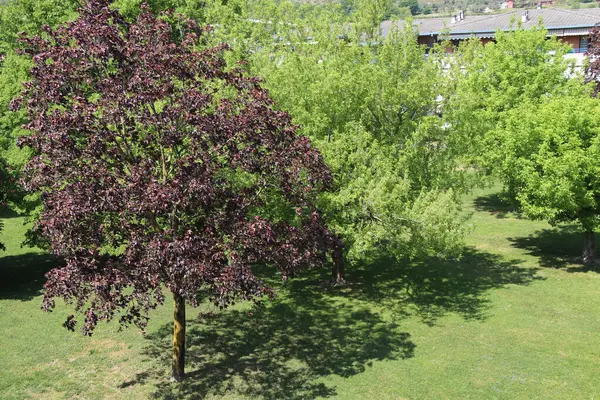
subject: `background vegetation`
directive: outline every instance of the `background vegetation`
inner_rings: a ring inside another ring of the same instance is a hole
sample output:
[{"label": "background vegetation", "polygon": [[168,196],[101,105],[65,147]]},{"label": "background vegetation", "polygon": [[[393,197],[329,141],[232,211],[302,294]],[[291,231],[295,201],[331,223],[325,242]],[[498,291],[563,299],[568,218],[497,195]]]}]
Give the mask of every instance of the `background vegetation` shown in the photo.
[{"label": "background vegetation", "polygon": [[[32,152],[15,146],[15,139],[29,133],[20,127],[28,120],[22,110],[11,111],[9,104],[29,78],[30,59],[17,51],[19,31],[40,35],[44,24],[55,26],[77,17],[76,2],[13,0],[0,8],[0,154],[4,164],[0,189],[5,228],[1,238],[7,249],[0,261],[0,333],[8,345],[0,347],[0,393],[7,398],[319,398],[585,398],[599,396],[595,379],[600,367],[598,332],[600,312],[597,266],[590,250],[596,239],[584,234],[597,230],[600,201],[597,186],[599,130],[596,125],[598,102],[582,74],[562,57],[569,49],[556,40],[547,40],[544,26],[498,34],[494,43],[465,42],[449,57],[447,42],[425,49],[410,29],[392,32],[386,39],[378,36],[379,23],[394,12],[407,14],[411,3],[363,0],[317,4],[262,0],[191,0],[149,1],[149,8],[157,13],[170,8],[214,29],[201,43],[202,49],[228,42],[227,63],[261,78],[278,108],[289,113],[301,134],[310,137],[333,172],[334,190],[318,196],[317,205],[326,223],[345,242],[346,283],[337,288],[326,282],[331,272],[320,269],[284,282],[264,265],[253,271],[279,294],[259,307],[245,302],[221,311],[206,301],[188,315],[188,380],[169,384],[167,367],[172,327],[170,306],[153,310],[146,334],[109,325],[101,327],[92,339],[67,333],[60,325],[70,310],[60,302],[52,315],[39,312],[44,274],[64,262],[48,254],[36,224],[43,207],[39,193],[24,194],[16,183]],[[141,0],[116,0],[113,4],[130,23],[139,15]],[[20,247],[24,240],[39,247]],[[162,16],[175,27],[176,18]]]}]

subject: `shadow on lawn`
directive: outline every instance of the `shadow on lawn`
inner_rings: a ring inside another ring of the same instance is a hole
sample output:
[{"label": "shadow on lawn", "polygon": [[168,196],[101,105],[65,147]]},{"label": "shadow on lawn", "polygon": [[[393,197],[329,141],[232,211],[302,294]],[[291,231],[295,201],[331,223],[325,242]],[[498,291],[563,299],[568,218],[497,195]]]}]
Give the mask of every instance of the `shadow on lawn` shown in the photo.
[{"label": "shadow on lawn", "polygon": [[[528,253],[539,258],[540,266],[560,269],[564,269],[569,272],[582,272],[594,270],[598,272],[598,267],[593,268],[583,265],[581,257],[583,248],[583,234],[577,226],[571,225],[539,230],[526,237],[509,238],[513,246],[528,251]],[[600,248],[600,243],[597,236],[597,247]]]},{"label": "shadow on lawn", "polygon": [[[179,384],[168,383],[167,371],[157,369],[140,374],[134,381],[121,384],[126,387],[150,378],[160,380],[154,397],[162,399],[202,398],[209,394],[216,396],[234,393],[243,398],[290,399],[310,399],[334,395],[336,391],[318,380],[332,374],[347,377],[363,372],[372,361],[412,357],[414,347],[409,334],[402,331],[398,325],[384,320],[377,314],[363,307],[343,303],[319,294],[322,289],[318,289],[307,298],[281,296],[263,307],[256,307],[249,311],[230,310],[213,316],[201,315],[198,320],[188,322],[187,364],[189,372],[186,380]],[[164,367],[170,365],[170,353],[172,346],[172,324],[167,324],[149,337],[150,343],[146,354]]]},{"label": "shadow on lawn", "polygon": [[173,327],[169,323],[148,337],[147,354],[154,364],[153,368],[137,375],[134,380],[123,383],[121,388],[150,381],[158,382],[154,396],[161,399],[202,398],[208,395],[232,394],[244,398],[262,398],[309,399],[336,395],[336,391],[322,382],[321,378],[331,375],[346,377],[361,373],[375,360],[412,358],[415,346],[407,333],[398,325],[405,317],[417,314],[430,326],[444,313],[455,312],[467,319],[484,320],[487,307],[485,291],[511,284],[525,285],[537,279],[535,270],[518,267],[519,261],[503,262],[499,256],[468,249],[460,262],[432,259],[424,262],[400,264],[383,260],[363,268],[349,270],[348,284],[338,289],[324,283],[328,271],[319,276],[315,271],[310,278],[294,279],[278,290],[279,296],[262,307],[254,307],[252,311],[228,310],[212,316],[202,314],[198,320],[188,320],[187,351],[188,378],[184,382],[175,384],[168,382]]},{"label": "shadow on lawn", "polygon": [[506,218],[509,213],[517,213],[518,211],[515,205],[508,200],[500,193],[495,193],[489,195],[477,197],[474,201],[474,206],[477,211],[487,212],[496,216],[496,218]]},{"label": "shadow on lawn", "polygon": [[55,257],[51,255],[42,253],[31,252],[22,255],[8,256],[0,257],[0,299],[16,299],[25,301],[30,300],[41,293],[42,287],[45,282],[45,274],[50,270],[60,265],[60,261]]},{"label": "shadow on lawn", "polygon": [[403,265],[397,265],[390,261],[381,261],[376,266],[350,271],[350,281],[355,282],[352,289],[346,293],[349,297],[383,304],[389,309],[405,314],[416,314],[428,325],[433,326],[438,318],[449,312],[458,314],[467,320],[482,320],[486,318],[489,303],[485,292],[491,289],[503,287],[508,284],[525,285],[544,278],[536,276],[537,269],[519,267],[521,260],[506,261],[499,255],[478,251],[472,248],[466,248],[460,260],[444,260],[433,258],[418,262],[407,262]]}]

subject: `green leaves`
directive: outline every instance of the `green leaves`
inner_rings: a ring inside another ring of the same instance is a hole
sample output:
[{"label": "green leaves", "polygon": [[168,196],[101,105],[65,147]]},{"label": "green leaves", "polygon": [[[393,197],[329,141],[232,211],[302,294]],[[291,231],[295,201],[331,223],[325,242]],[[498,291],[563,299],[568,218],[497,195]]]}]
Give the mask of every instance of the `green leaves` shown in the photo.
[{"label": "green leaves", "polygon": [[[455,139],[438,114],[440,95],[448,86],[437,48],[426,57],[424,48],[418,45],[415,32],[408,26],[405,31],[393,32],[385,41],[378,37],[379,45],[365,46],[359,25],[348,26],[337,22],[326,13],[318,18],[291,20],[285,37],[291,37],[302,28],[313,40],[309,42],[294,42],[293,46],[281,46],[254,53],[249,57],[251,68],[265,79],[266,84],[279,107],[289,112],[304,134],[308,135],[322,152],[334,175],[336,192],[321,194],[320,206],[334,231],[344,238],[348,257],[353,261],[383,252],[400,258],[426,255],[455,256],[462,241],[464,226],[457,200],[458,194],[466,187],[465,170],[458,167],[467,144]],[[279,33],[286,27],[277,26]]]},{"label": "green leaves", "polygon": [[482,45],[479,39],[470,40],[460,46],[450,68],[451,84],[446,93],[447,98],[443,111],[445,119],[455,132],[455,137],[469,144],[471,156],[469,164],[488,174],[493,173],[501,177],[509,191],[513,191],[512,184],[513,177],[509,176],[503,166],[504,153],[500,150],[503,141],[511,138],[503,138],[496,130],[499,122],[506,118],[506,113],[527,102],[532,108],[549,96],[566,94],[583,95],[589,91],[582,84],[582,77],[573,73],[572,63],[563,57],[568,51],[568,46],[559,42],[556,38],[546,39],[547,31],[541,26],[527,30],[518,27],[512,32],[496,32],[496,42]]},{"label": "green leaves", "polygon": [[16,48],[19,33],[24,32],[31,34],[37,34],[44,25],[54,26],[57,24],[74,18],[76,14],[75,12],[78,2],[74,0],[14,0],[0,7],[0,53],[4,54]]},{"label": "green leaves", "polygon": [[[23,90],[23,82],[29,81],[29,70],[32,65],[31,61],[27,56],[16,54],[17,41],[21,32],[36,34],[40,32],[43,26],[48,25],[52,26],[75,17],[75,8],[78,3],[72,0],[14,0],[0,7],[0,52],[3,56],[0,62],[0,158],[13,168],[13,174],[17,175],[31,156],[31,151],[19,149],[15,144],[16,139],[27,133],[22,127],[27,121],[24,111],[10,111],[9,106],[10,102]],[[37,200],[30,198],[24,200],[16,196],[12,196],[9,200],[12,209],[29,208],[35,207]]]},{"label": "green leaves", "polygon": [[572,63],[564,58],[569,48],[555,39],[546,40],[546,30],[541,26],[527,31],[519,27],[512,32],[496,32],[496,42],[484,46],[476,39],[459,47],[459,56],[450,71],[454,88],[448,91],[448,100],[445,104],[444,117],[455,130],[457,136],[471,146],[469,164],[484,174],[500,177],[510,197],[519,202],[525,215],[530,218],[547,220],[551,222],[578,221],[589,230],[597,224],[598,125],[594,117],[598,111],[598,102],[589,98],[592,88],[583,84],[583,77],[574,71]]},{"label": "green leaves", "polygon": [[595,99],[584,96],[554,96],[533,108],[530,103],[509,112],[501,130],[503,146],[500,150],[504,152],[503,169],[513,177],[517,190],[517,197],[528,217],[538,219],[546,219],[553,223],[568,221],[577,221],[583,224],[596,226],[598,221],[600,181],[598,177],[600,170],[600,123],[596,117],[600,111],[600,103]]}]

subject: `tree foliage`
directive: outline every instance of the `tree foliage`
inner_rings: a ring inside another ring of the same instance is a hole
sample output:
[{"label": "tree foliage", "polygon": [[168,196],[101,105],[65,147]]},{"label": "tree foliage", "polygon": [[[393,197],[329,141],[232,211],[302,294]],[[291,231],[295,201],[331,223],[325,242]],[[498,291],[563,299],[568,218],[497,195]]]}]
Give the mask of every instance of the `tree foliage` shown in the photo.
[{"label": "tree foliage", "polygon": [[48,25],[52,26],[75,17],[75,12],[78,2],[75,0],[13,0],[0,7],[0,25],[2,28],[0,31],[0,52],[5,53],[16,48],[20,32],[27,32],[31,34],[38,33],[43,25]]},{"label": "tree foliage", "polygon": [[[525,215],[530,218],[546,220],[552,224],[563,222],[577,222],[585,233],[593,233],[600,224],[600,122],[597,117],[600,107],[598,100],[585,96],[555,96],[535,106],[527,103],[507,114],[499,133],[500,150],[505,154],[505,166],[510,169],[518,187],[517,198]],[[584,261],[592,262],[596,254],[584,252]]]},{"label": "tree foliage", "polygon": [[[331,185],[331,175],[320,154],[307,137],[300,136],[287,113],[277,111],[259,81],[234,68],[227,68],[222,55],[227,46],[202,49],[202,39],[207,33],[190,20],[180,23],[185,32],[181,42],[173,41],[174,33],[170,24],[153,16],[145,4],[135,23],[126,23],[118,12],[110,9],[108,0],[91,0],[81,9],[79,19],[54,29],[45,28],[45,35],[24,39],[26,52],[33,57],[32,77],[20,101],[26,106],[30,134],[20,141],[36,153],[27,166],[25,184],[29,190],[42,192],[44,208],[38,228],[50,242],[53,253],[66,259],[66,266],[49,272],[45,286],[44,309],[53,309],[55,297],[63,298],[85,314],[83,333],[90,334],[99,321],[109,321],[119,314],[119,322],[145,327],[149,310],[163,301],[163,283],[181,305],[182,298],[195,305],[206,296],[223,308],[239,297],[250,300],[272,292],[252,271],[258,262],[276,266],[286,278],[301,268],[322,265],[329,250],[338,255],[341,242],[325,227],[315,207],[316,195]],[[66,323],[71,328],[77,323],[72,315]]]},{"label": "tree foliage", "polygon": [[0,178],[0,185],[6,188],[6,195],[2,204],[2,208],[7,207],[20,211],[32,208],[38,204],[36,195],[26,197],[27,201],[23,201],[23,193],[16,183],[19,174],[22,167],[28,160],[31,155],[29,150],[21,150],[15,145],[17,138],[27,133],[21,127],[27,121],[24,110],[11,111],[9,107],[9,102],[23,90],[22,83],[29,79],[28,72],[32,65],[30,59],[24,55],[20,55],[15,52],[20,32],[27,32],[33,35],[41,32],[42,26],[47,25],[53,26],[75,17],[76,1],[36,0],[13,0],[0,7],[0,52],[2,56],[0,60],[0,156],[3,174]]},{"label": "tree foliage", "polygon": [[366,35],[367,40],[372,40],[377,38],[379,31],[381,22],[386,18],[391,8],[392,0],[356,0],[356,11],[353,15],[353,21],[357,30]]},{"label": "tree foliage", "polygon": [[[415,32],[410,29],[394,33],[383,43],[373,46],[364,46],[362,31],[350,29],[324,12],[305,25],[294,21],[287,30],[286,40],[250,56],[250,67],[265,78],[265,83],[278,104],[289,113],[321,150],[334,175],[336,191],[320,196],[320,206],[334,231],[343,235],[349,259],[357,260],[383,251],[401,258],[427,255],[446,256],[459,254],[465,227],[457,196],[466,186],[466,173],[459,165],[466,146],[443,127],[443,122],[438,114],[439,94],[448,89],[440,60],[441,55],[435,51],[425,58],[425,49],[418,45]],[[278,32],[286,30],[286,26],[277,25]]]},{"label": "tree foliage", "polygon": [[525,103],[534,106],[549,96],[567,94],[578,95],[585,91],[581,83],[581,77],[573,68],[572,61],[567,60],[564,56],[570,48],[555,38],[547,39],[547,31],[541,26],[526,30],[518,26],[513,31],[496,33],[496,42],[483,45],[478,39],[469,41],[459,47],[457,55],[450,67],[451,80],[454,84],[454,89],[450,91],[443,113],[448,125],[470,146],[472,153],[471,166],[484,175],[499,177],[503,182],[509,194],[513,199],[518,190],[511,169],[504,166],[505,155],[502,150],[502,140],[497,133],[496,129],[507,113]]},{"label": "tree foliage", "polygon": [[[25,121],[23,112],[11,112],[8,106],[11,100],[22,91],[22,83],[28,79],[28,71],[31,66],[30,60],[15,53],[20,32],[26,32],[33,35],[41,32],[41,28],[46,25],[52,26],[73,18],[75,14],[76,1],[36,0],[14,0],[0,7],[0,52],[3,56],[1,61],[0,78],[0,148],[5,150],[14,144],[16,138],[23,134],[21,126]],[[22,164],[28,155],[7,154],[18,166]]]},{"label": "tree foliage", "polygon": [[416,15],[421,13],[422,9],[418,1],[419,0],[409,0],[397,1],[397,0],[392,2],[392,6],[390,8],[390,16],[397,15],[400,13],[402,8],[408,8],[411,15]]},{"label": "tree foliage", "polygon": [[[418,44],[415,32],[410,29],[394,33],[386,42],[378,34],[381,3],[363,5],[372,11],[346,17],[338,5],[313,6],[267,0],[225,3],[208,0],[203,11],[205,18],[216,27],[206,40],[212,43],[228,42],[233,49],[227,58],[231,66],[239,59],[247,60],[246,68],[254,75],[261,76],[279,108],[286,111],[323,153],[327,163],[333,167],[334,191],[319,196],[319,208],[333,230],[343,236],[347,256],[354,261],[384,251],[400,258],[429,255],[452,256],[460,252],[465,226],[458,196],[469,185],[462,160],[467,144],[445,128],[439,114],[440,94],[449,89],[439,49],[425,57],[426,49]],[[372,46],[365,46],[367,35],[372,35]],[[362,19],[364,24],[347,24]]]},{"label": "tree foliage", "polygon": [[587,264],[595,259],[594,231],[597,227],[597,190],[595,182],[597,129],[593,117],[598,104],[590,99],[591,88],[583,83],[583,76],[565,56],[569,48],[554,38],[548,40],[546,30],[541,25],[526,31],[519,26],[512,32],[496,32],[496,42],[483,45],[477,40],[470,41],[460,48],[456,64],[451,69],[455,89],[448,100],[444,114],[446,120],[472,148],[471,166],[482,175],[502,179],[508,197],[528,218],[548,220],[552,224],[577,221],[585,232],[583,259]]}]

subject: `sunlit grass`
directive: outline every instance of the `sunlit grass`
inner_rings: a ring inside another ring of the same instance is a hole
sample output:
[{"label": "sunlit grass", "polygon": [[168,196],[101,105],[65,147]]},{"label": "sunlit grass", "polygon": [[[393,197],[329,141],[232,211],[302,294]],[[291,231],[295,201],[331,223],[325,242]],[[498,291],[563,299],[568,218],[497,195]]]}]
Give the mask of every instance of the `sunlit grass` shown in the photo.
[{"label": "sunlit grass", "polygon": [[43,399],[231,398],[302,399],[333,397],[345,399],[533,399],[591,399],[600,397],[600,274],[586,270],[576,262],[583,239],[570,227],[553,230],[545,223],[522,220],[494,195],[496,189],[478,192],[464,200],[468,211],[473,211],[473,228],[462,260],[428,260],[424,262],[396,264],[383,260],[368,266],[354,266],[348,270],[348,286],[334,289],[324,283],[328,273],[314,273],[278,286],[279,296],[259,310],[245,304],[215,315],[211,306],[188,310],[188,380],[179,385],[168,382],[171,317],[170,302],[154,312],[146,336],[134,329],[119,331],[116,325],[102,325],[91,339],[66,331],[61,325],[71,309],[60,304],[50,315],[40,310],[43,273],[57,262],[40,252],[20,247],[24,231],[22,218],[6,218],[1,240],[8,248],[0,264],[0,399],[38,398]]}]

